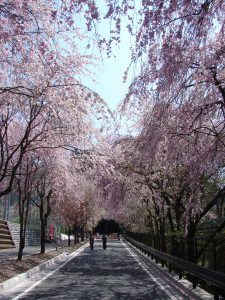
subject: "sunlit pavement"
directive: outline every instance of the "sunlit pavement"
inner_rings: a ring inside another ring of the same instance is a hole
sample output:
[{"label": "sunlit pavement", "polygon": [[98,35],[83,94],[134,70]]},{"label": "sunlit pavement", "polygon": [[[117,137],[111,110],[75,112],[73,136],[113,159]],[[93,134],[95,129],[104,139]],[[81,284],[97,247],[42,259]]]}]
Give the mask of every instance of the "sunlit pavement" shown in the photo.
[{"label": "sunlit pavement", "polygon": [[[149,259],[145,258],[132,248],[128,248],[126,244],[120,241],[109,241],[107,250],[103,250],[101,241],[95,241],[94,247],[93,251],[88,247],[62,267],[55,272],[43,281],[45,274],[39,274],[23,283],[13,291],[4,294],[0,299],[28,299],[62,299],[132,299],[202,299],[194,294],[189,290],[184,288],[176,281],[172,282],[171,278],[165,276],[165,280],[163,280],[163,271],[153,265]],[[32,290],[32,284],[36,285]],[[38,280],[42,280],[39,285]],[[20,294],[23,290],[23,295]]]},{"label": "sunlit pavement", "polygon": [[[4,260],[5,259],[17,257],[19,249],[18,246],[16,248],[6,249],[4,249],[0,250],[0,260]],[[23,253],[24,257],[26,255],[31,255],[36,253],[40,253],[40,246],[25,246]],[[56,248],[55,244],[51,243],[53,244],[48,243],[50,244],[46,244],[46,252],[48,251],[55,250]]]},{"label": "sunlit pavement", "polygon": [[[5,259],[12,258],[17,258],[19,248],[17,245],[15,248],[5,249],[1,249],[0,252],[0,261]],[[26,246],[24,247],[23,256],[30,255],[38,253],[40,253],[41,248],[40,244],[39,246]],[[56,243],[47,243],[45,244],[46,252],[54,250],[56,250]],[[65,241],[61,241],[58,245],[58,248],[62,248],[64,246],[68,246],[68,242],[66,239]],[[1,300],[1,297],[0,299]]]}]

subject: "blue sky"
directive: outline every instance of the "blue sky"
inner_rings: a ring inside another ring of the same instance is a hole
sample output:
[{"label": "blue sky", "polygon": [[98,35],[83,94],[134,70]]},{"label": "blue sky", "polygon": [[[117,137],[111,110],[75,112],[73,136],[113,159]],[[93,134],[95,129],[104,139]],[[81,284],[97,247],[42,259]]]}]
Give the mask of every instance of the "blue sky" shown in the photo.
[{"label": "blue sky", "polygon": [[[95,82],[88,78],[82,78],[82,82],[90,88],[98,93],[106,102],[111,110],[113,111],[123,98],[126,94],[129,84],[131,76],[131,72],[129,73],[130,75],[125,83],[123,81],[124,72],[125,72],[130,63],[130,52],[129,48],[131,43],[125,38],[123,38],[119,46],[114,45],[113,50],[113,56],[109,58],[105,55],[103,55],[103,59],[98,62],[99,67],[91,68],[91,72],[95,73]],[[123,35],[126,37],[126,34]]]},{"label": "blue sky", "polygon": [[96,91],[108,104],[110,109],[113,111],[125,95],[127,91],[129,83],[128,81],[123,84],[123,79],[124,73],[130,62],[129,44],[125,41],[121,43],[120,48],[115,48],[113,53],[117,56],[111,58],[103,57],[103,62],[99,61],[99,67],[92,70],[95,74],[96,83],[89,79],[85,79],[85,84],[90,88]]},{"label": "blue sky", "polygon": [[[126,82],[124,82],[124,73],[127,69],[130,63],[130,39],[127,33],[123,33],[123,37],[120,44],[118,46],[114,45],[113,50],[113,55],[109,58],[103,53],[102,61],[101,58],[98,63],[98,67],[94,67],[88,68],[95,74],[94,81],[90,78],[81,78],[83,84],[94,91],[98,93],[101,98],[106,102],[110,110],[113,112],[122,101],[126,94],[133,75],[133,71],[132,68],[129,70],[128,75]],[[116,126],[118,131],[122,134],[126,134],[129,132],[132,121],[127,125],[127,121],[125,122],[120,119],[120,115],[116,114],[116,124],[120,124],[119,127]],[[116,127],[112,127],[114,131]],[[98,52],[94,54],[97,55]]]},{"label": "blue sky", "polygon": [[[94,82],[88,78],[81,78],[83,84],[84,84],[98,93],[106,102],[111,110],[113,111],[125,96],[128,89],[129,84],[133,75],[131,71],[128,73],[128,77],[127,82],[123,83],[123,79],[124,73],[129,65],[130,61],[131,54],[130,52],[131,38],[127,31],[125,22],[122,21],[121,28],[121,41],[118,46],[114,44],[112,47],[112,55],[109,59],[106,54],[107,53],[103,53],[102,61],[99,51],[96,47],[92,45],[90,41],[92,37],[88,35],[90,40],[86,39],[82,42],[83,46],[82,47],[86,54],[92,54],[100,58],[99,59],[98,68],[91,67],[90,69],[95,75],[94,77],[96,82]],[[99,33],[107,39],[109,36],[110,29],[111,29],[109,21],[104,19],[96,26]],[[91,46],[89,50],[84,50],[84,48],[89,42]],[[84,21],[80,18],[81,24]]]}]

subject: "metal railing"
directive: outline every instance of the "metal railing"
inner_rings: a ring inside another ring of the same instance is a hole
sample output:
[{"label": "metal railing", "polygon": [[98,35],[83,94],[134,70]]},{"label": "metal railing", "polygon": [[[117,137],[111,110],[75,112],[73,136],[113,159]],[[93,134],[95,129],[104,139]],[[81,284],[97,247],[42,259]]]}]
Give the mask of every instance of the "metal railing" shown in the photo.
[{"label": "metal railing", "polygon": [[[199,235],[193,239],[193,260],[190,262],[194,262],[200,266],[218,271],[224,273],[225,273],[225,234],[216,235],[214,238],[210,238],[205,234],[203,235]],[[187,239],[183,236],[169,235],[164,235],[164,242],[160,236],[147,233],[143,233],[131,232],[127,231],[126,234],[133,239],[151,247],[176,257],[184,259],[189,260]]]},{"label": "metal railing", "polygon": [[202,267],[190,262],[180,258],[170,255],[158,250],[148,246],[131,238],[127,236],[124,236],[125,239],[146,254],[152,258],[155,258],[156,262],[160,262],[163,266],[167,266],[170,272],[175,268],[178,272],[180,280],[185,272],[191,275],[192,283],[195,289],[199,280],[204,281],[212,285],[213,289],[214,299],[218,300],[220,295],[225,295],[225,274],[214,270],[210,270]]}]

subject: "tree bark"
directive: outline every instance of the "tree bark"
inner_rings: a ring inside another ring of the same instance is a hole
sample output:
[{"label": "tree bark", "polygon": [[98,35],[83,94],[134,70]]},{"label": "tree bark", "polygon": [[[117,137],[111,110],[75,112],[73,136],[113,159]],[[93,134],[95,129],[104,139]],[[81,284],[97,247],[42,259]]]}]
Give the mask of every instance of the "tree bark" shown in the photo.
[{"label": "tree bark", "polygon": [[[40,212],[41,230],[41,249],[40,253],[42,254],[45,253],[45,244],[46,236],[47,220],[51,212],[50,199],[52,194],[52,190],[51,190],[47,193],[49,194],[45,197],[47,198],[43,197],[40,200],[40,207],[39,205]],[[46,211],[44,214],[44,201],[46,201]]]},{"label": "tree bark", "polygon": [[196,224],[193,222],[191,222],[188,227],[188,231],[186,239],[187,243],[187,259],[191,262],[196,263],[195,243],[196,228]]},{"label": "tree bark", "polygon": [[46,225],[44,217],[40,219],[41,221],[41,248],[40,252],[41,254],[45,253],[45,246],[46,230]]},{"label": "tree bark", "polygon": [[72,245],[71,244],[71,240],[70,238],[71,232],[71,228],[69,226],[68,231],[68,246]]},{"label": "tree bark", "polygon": [[25,247],[25,238],[24,229],[23,218],[21,218],[20,221],[21,222],[20,225],[20,236],[19,247],[18,256],[18,260],[22,260],[24,245]]}]

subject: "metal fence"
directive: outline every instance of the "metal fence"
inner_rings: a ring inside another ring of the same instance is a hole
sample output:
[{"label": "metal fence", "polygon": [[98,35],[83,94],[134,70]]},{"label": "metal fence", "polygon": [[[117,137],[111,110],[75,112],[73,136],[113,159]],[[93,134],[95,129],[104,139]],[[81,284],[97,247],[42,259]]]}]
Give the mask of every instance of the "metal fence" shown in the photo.
[{"label": "metal fence", "polygon": [[[15,223],[19,223],[19,214],[18,197],[16,194],[12,193],[9,194],[1,198],[0,199],[0,219],[1,219]],[[39,210],[34,206],[33,207],[30,203],[28,217],[28,226],[35,228],[40,228]]]},{"label": "metal fence", "polygon": [[132,238],[125,235],[124,238],[129,242],[139,249],[144,253],[151,257],[151,259],[155,258],[156,262],[161,262],[162,266],[167,266],[170,272],[174,269],[179,275],[179,280],[184,276],[192,282],[194,289],[199,284],[204,287],[212,293],[214,294],[214,300],[225,299],[225,274],[220,272],[204,268],[186,260],[165,253],[154,248],[148,246]]},{"label": "metal fence", "polygon": [[[210,239],[206,237],[198,237],[194,239],[194,255],[196,259],[196,263],[200,266],[211,269],[221,272],[225,273],[225,236],[221,235],[213,239]],[[173,256],[188,260],[187,249],[187,242],[184,237],[170,236],[169,235],[165,236],[165,242],[162,250],[162,242],[160,236],[155,236],[145,233],[140,233],[126,232],[127,236],[128,236],[148,246],[164,252]]]}]

